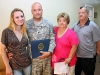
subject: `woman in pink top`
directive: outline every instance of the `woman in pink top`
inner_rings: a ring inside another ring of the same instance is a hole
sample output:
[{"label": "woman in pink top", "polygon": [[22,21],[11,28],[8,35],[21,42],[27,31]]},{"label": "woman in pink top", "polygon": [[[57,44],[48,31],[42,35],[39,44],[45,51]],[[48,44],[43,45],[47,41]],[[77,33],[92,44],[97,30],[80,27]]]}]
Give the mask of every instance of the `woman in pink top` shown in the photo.
[{"label": "woman in pink top", "polygon": [[54,69],[54,63],[58,62],[60,59],[64,59],[65,64],[69,64],[69,71],[67,75],[75,75],[74,70],[75,70],[75,66],[77,59],[76,54],[76,50],[79,43],[78,38],[75,32],[71,29],[67,27],[70,21],[69,15],[66,13],[60,13],[57,17],[58,27],[56,27],[54,28],[55,36],[56,46],[52,55],[52,66]]}]

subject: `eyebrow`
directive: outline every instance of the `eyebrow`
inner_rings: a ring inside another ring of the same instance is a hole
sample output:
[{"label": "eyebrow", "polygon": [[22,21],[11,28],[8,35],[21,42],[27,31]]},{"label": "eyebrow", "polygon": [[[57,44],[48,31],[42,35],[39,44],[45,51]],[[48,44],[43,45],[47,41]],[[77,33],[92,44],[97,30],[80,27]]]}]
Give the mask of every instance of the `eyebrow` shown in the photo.
[{"label": "eyebrow", "polygon": [[80,7],[81,10],[83,7]]}]

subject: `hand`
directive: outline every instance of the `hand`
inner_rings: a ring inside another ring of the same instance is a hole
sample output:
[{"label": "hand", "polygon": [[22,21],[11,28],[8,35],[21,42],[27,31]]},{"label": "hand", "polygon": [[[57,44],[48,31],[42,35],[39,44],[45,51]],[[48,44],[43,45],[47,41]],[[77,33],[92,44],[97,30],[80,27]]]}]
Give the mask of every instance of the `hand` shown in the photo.
[{"label": "hand", "polygon": [[39,52],[43,55],[39,56],[39,58],[43,58],[41,59],[49,57],[51,54],[51,52],[45,52],[41,51]]},{"label": "hand", "polygon": [[13,55],[12,53],[7,53],[7,56],[9,60],[11,60]]},{"label": "hand", "polygon": [[6,75],[13,75],[13,73],[11,67],[6,67]]},{"label": "hand", "polygon": [[98,55],[100,55],[100,49],[98,49],[97,52]]},{"label": "hand", "polygon": [[71,60],[71,58],[67,58],[66,60],[65,58],[65,64],[69,64]]}]

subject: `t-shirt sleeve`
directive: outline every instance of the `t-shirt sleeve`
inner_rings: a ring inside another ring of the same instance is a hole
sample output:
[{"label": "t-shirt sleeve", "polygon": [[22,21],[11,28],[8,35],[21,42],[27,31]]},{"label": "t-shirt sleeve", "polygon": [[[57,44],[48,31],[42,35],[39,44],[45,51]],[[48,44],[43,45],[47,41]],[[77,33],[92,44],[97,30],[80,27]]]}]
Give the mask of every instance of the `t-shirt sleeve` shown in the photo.
[{"label": "t-shirt sleeve", "polygon": [[7,32],[5,28],[2,32],[1,41],[1,43],[5,45],[6,47],[7,45]]},{"label": "t-shirt sleeve", "polygon": [[92,36],[93,34],[93,41],[96,42],[99,40],[100,40],[100,28],[96,25],[95,24],[92,28],[94,29],[92,29],[93,33]]},{"label": "t-shirt sleeve", "polygon": [[78,37],[74,31],[73,31],[71,35],[70,36],[70,44],[73,45],[79,44],[79,42]]}]

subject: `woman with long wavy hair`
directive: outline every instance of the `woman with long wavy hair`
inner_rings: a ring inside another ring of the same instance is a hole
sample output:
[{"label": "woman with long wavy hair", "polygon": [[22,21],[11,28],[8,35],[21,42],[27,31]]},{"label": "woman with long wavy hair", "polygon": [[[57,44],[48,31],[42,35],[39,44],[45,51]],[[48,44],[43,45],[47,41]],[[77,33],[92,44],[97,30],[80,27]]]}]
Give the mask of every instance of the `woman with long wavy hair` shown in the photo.
[{"label": "woman with long wavy hair", "polygon": [[[3,30],[1,40],[2,45],[1,46],[1,51],[4,63],[5,63],[6,69],[6,75],[22,75],[22,70],[24,74],[25,75],[30,75],[31,71],[31,60],[28,49],[28,40],[26,30],[25,18],[24,14],[22,10],[18,8],[15,8],[11,13],[10,17],[10,21],[9,26],[5,29]],[[9,60],[6,53],[6,49],[8,53],[12,53],[13,54],[12,59]]]}]

